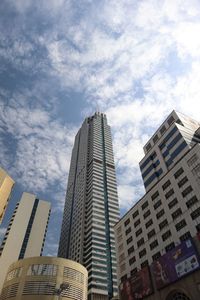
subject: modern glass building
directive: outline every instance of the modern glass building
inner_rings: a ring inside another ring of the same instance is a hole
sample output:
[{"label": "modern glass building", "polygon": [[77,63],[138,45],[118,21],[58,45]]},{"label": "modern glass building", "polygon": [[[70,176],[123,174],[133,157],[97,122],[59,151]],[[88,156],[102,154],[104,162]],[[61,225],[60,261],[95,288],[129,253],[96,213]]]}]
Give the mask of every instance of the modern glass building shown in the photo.
[{"label": "modern glass building", "polygon": [[38,256],[42,255],[43,248],[47,229],[50,212],[50,203],[46,201],[40,200],[34,195],[29,193],[23,193],[21,200],[16,206],[12,216],[0,248],[0,292],[9,266],[18,259],[22,259],[27,257]]},{"label": "modern glass building", "polygon": [[59,247],[58,256],[74,260],[84,265],[88,271],[88,279],[89,299],[101,300],[110,299],[117,293],[116,259],[115,254],[114,225],[119,219],[119,212],[115,168],[113,154],[111,131],[106,119],[106,115],[102,113],[95,113],[93,116],[86,118],[76,136],[72,154],[66,197]]}]

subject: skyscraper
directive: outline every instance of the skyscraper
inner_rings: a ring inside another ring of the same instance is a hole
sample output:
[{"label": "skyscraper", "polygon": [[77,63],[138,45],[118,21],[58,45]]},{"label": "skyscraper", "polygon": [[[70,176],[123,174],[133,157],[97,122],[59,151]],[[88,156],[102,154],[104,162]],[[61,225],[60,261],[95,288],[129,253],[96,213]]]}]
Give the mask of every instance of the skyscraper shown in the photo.
[{"label": "skyscraper", "polygon": [[1,224],[3,217],[5,213],[6,208],[8,203],[14,183],[14,181],[1,167],[0,169],[0,224]]},{"label": "skyscraper", "polygon": [[86,118],[76,136],[72,153],[63,219],[58,254],[61,257],[72,259],[83,264],[88,270],[88,276],[89,299],[102,300],[112,298],[117,292],[116,264],[114,234],[114,224],[119,220],[119,212],[115,168],[113,155],[111,131],[104,113],[95,113],[93,116]]},{"label": "skyscraper", "polygon": [[[181,299],[200,299],[200,291],[198,287],[200,274],[200,264],[192,265],[192,258],[197,256],[194,244],[200,253],[200,123],[182,114],[173,111],[150,139],[144,147],[145,155],[140,163],[140,167],[146,190],[146,194],[137,202],[115,226],[118,274],[118,282],[121,289],[121,299],[127,299],[125,288],[127,283],[131,283],[132,293],[144,295],[146,299],[153,300],[168,299],[172,300]],[[149,268],[154,279],[151,283],[148,272]],[[142,283],[137,286],[137,282]],[[153,281],[154,289],[152,287]]]},{"label": "skyscraper", "polygon": [[37,199],[36,196],[28,193],[23,193],[21,200],[17,205],[12,216],[3,240],[2,244],[0,248],[0,292],[2,287],[6,273],[10,264],[20,259],[27,258],[25,257],[40,256],[42,253],[46,233],[50,211],[50,204],[49,202]]}]

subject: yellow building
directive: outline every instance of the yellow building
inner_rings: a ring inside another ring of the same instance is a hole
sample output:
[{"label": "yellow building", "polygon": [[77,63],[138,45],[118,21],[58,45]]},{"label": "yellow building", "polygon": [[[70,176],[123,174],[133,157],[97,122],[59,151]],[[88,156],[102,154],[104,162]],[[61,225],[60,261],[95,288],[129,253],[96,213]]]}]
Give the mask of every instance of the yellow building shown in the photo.
[{"label": "yellow building", "polygon": [[0,225],[2,222],[3,217],[5,213],[5,212],[8,202],[12,189],[14,184],[14,180],[1,168],[0,169]]},{"label": "yellow building", "polygon": [[87,300],[87,286],[88,274],[86,268],[76,262],[66,259],[54,257],[33,257],[20,260],[12,264],[9,269],[5,280],[0,298],[0,300],[12,299],[13,300],[18,300],[22,299],[27,300],[52,300],[56,299],[75,300]]}]

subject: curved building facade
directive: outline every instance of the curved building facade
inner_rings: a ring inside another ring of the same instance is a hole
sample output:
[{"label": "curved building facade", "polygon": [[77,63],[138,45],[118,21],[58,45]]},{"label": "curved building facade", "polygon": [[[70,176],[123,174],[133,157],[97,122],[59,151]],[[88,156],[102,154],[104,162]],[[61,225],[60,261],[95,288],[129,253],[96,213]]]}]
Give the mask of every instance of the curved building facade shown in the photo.
[{"label": "curved building facade", "polygon": [[51,257],[33,257],[17,261],[10,266],[5,280],[0,298],[0,300],[4,300],[8,299],[17,300],[21,299],[28,300],[34,300],[38,299],[43,300],[63,299],[68,300],[87,300],[87,286],[88,274],[86,268],[80,264],[73,261],[61,258]]}]

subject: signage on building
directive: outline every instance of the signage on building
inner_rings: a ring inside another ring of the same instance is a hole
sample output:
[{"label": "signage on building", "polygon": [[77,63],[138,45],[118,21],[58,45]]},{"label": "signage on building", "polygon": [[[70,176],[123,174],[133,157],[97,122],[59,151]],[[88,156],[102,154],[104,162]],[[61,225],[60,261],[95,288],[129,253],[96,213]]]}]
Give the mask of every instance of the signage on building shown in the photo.
[{"label": "signage on building", "polygon": [[153,288],[150,275],[149,268],[150,267],[144,267],[129,278],[122,282],[120,286],[120,299],[123,300],[131,300],[142,299],[149,295],[153,293]]},{"label": "signage on building", "polygon": [[176,281],[180,278],[200,268],[200,262],[199,257],[196,250],[193,245],[192,240],[188,239],[161,257],[151,265],[151,272],[154,277],[157,289],[160,289],[171,283]]}]

